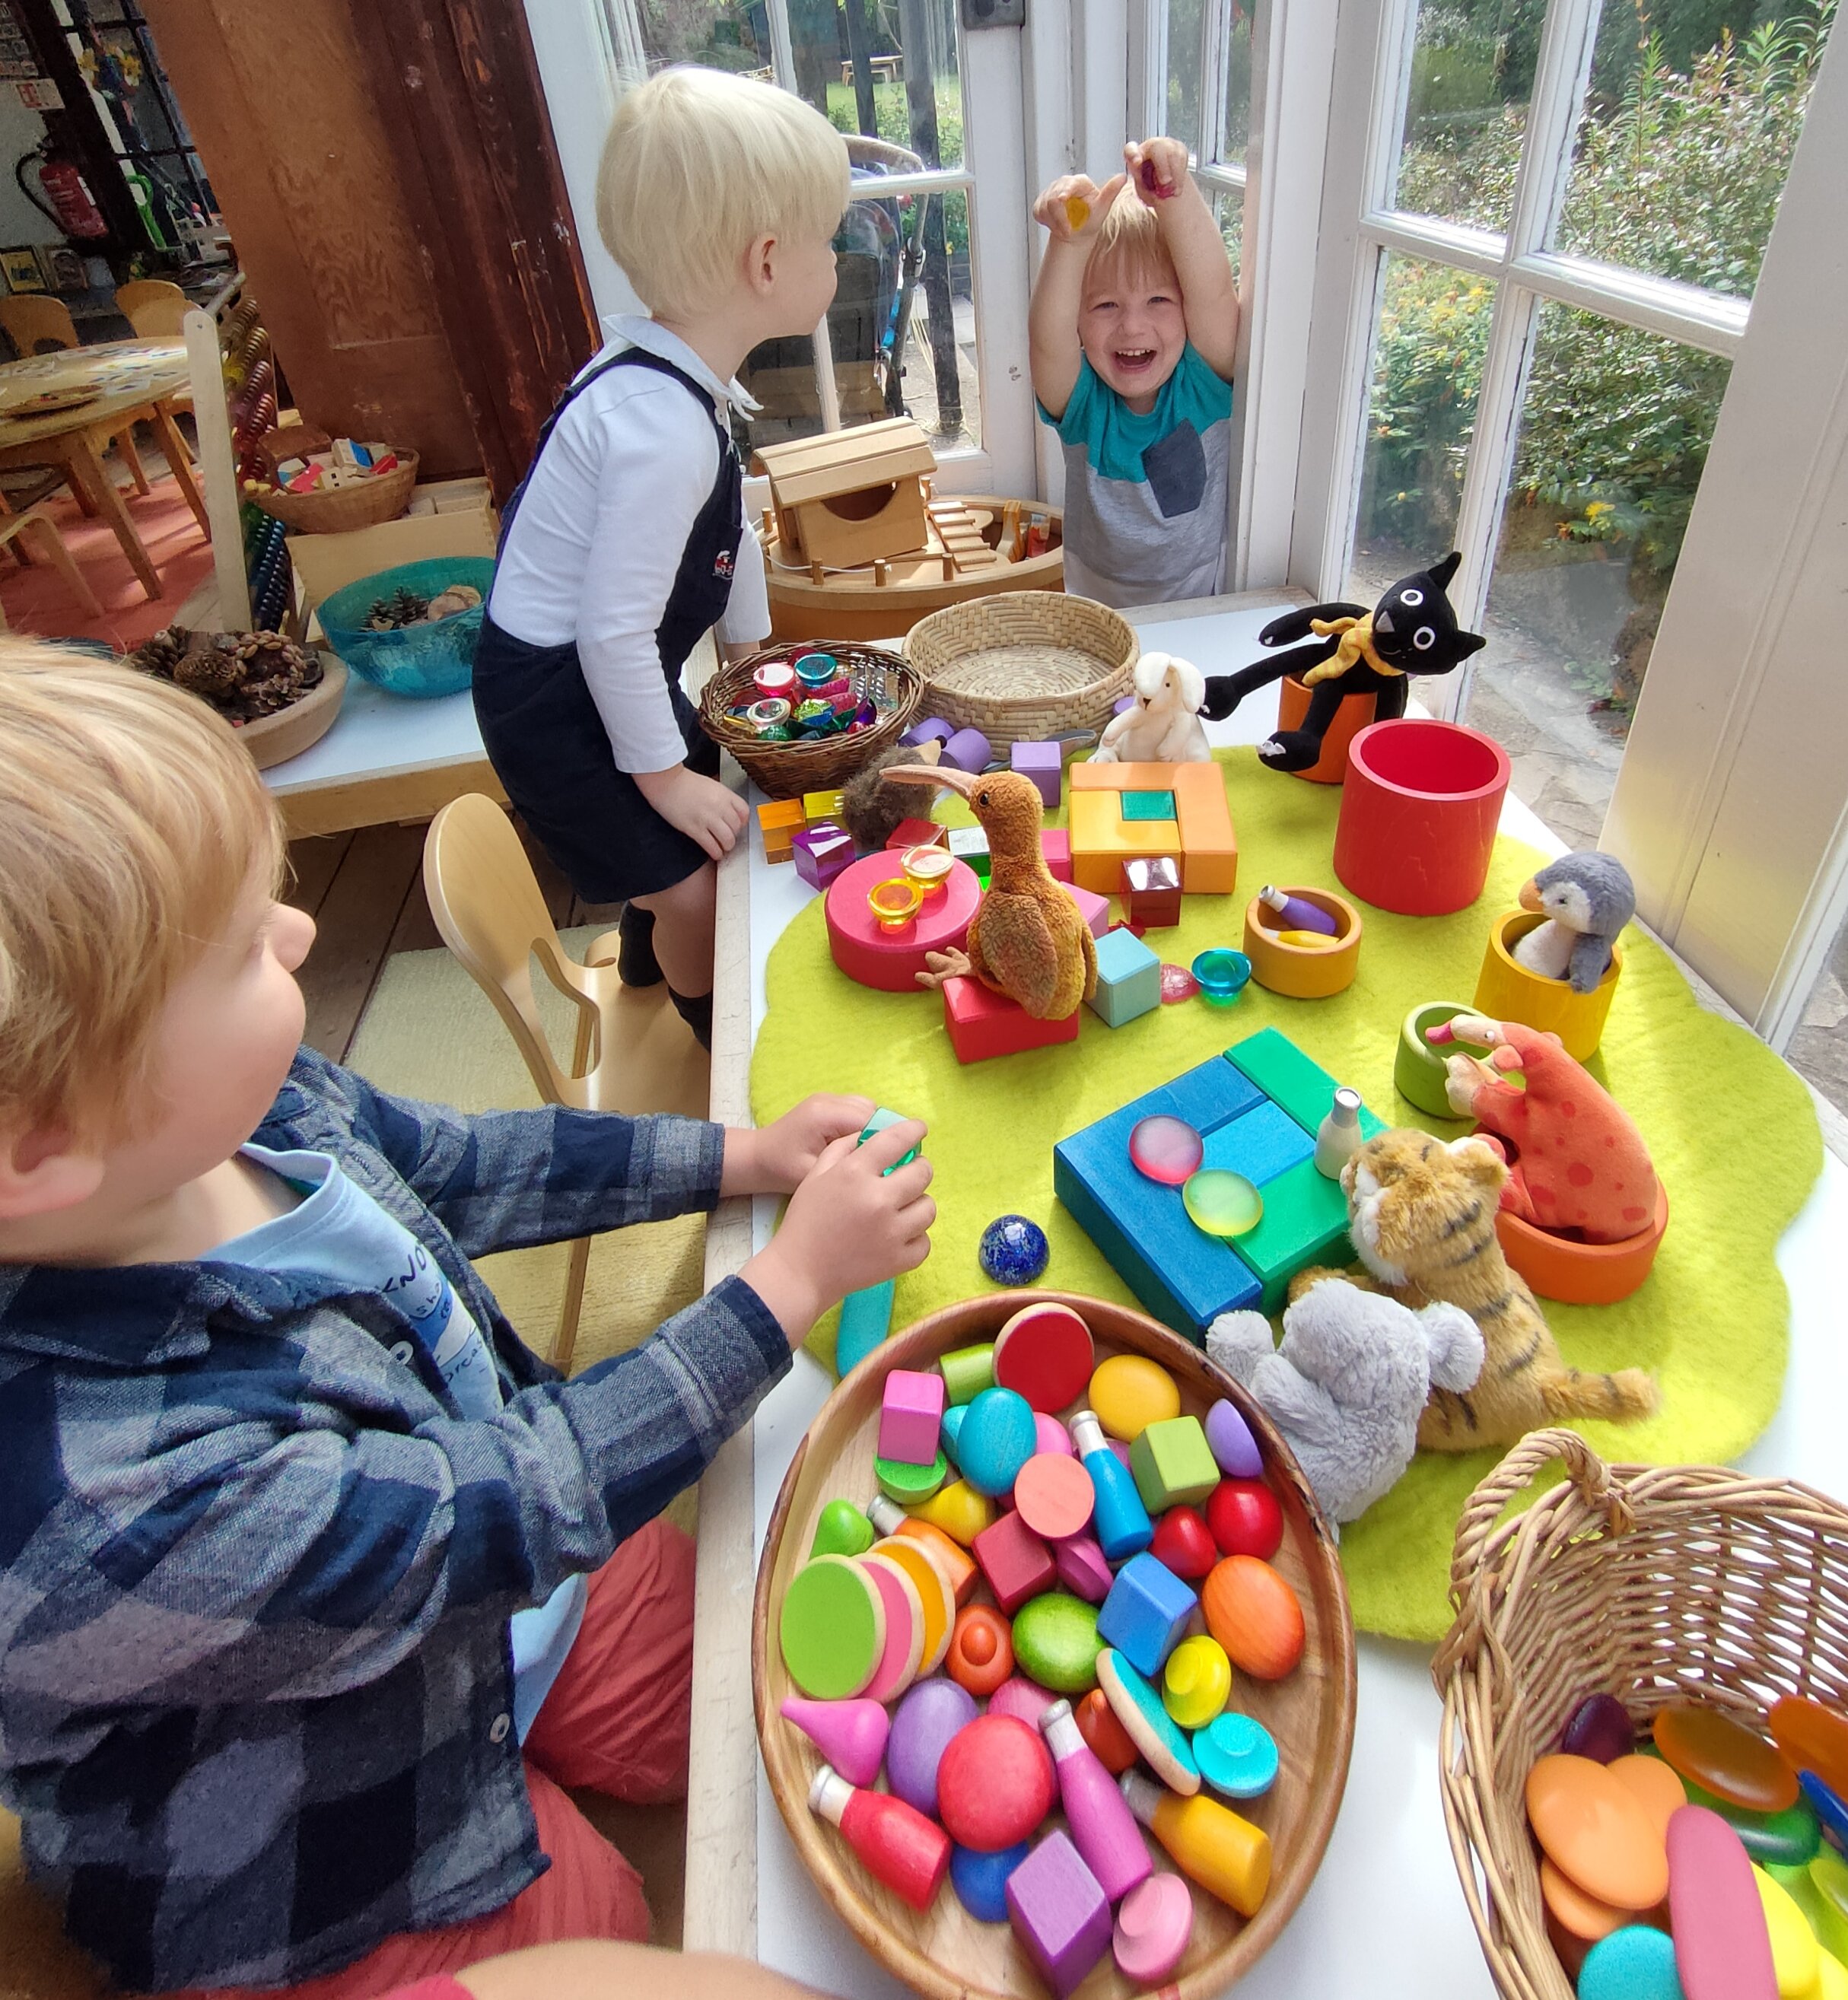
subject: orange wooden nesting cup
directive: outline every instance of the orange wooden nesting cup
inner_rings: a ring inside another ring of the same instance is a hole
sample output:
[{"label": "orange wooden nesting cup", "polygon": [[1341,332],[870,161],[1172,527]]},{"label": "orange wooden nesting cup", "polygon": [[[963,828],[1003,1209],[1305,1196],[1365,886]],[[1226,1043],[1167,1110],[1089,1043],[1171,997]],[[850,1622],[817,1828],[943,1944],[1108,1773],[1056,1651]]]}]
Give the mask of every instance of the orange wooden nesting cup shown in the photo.
[{"label": "orange wooden nesting cup", "polygon": [[1561,1303],[1605,1306],[1630,1297],[1648,1277],[1668,1224],[1669,1204],[1665,1186],[1658,1179],[1655,1212],[1650,1226],[1636,1236],[1613,1243],[1589,1243],[1548,1232],[1503,1209],[1497,1216],[1497,1236],[1507,1262],[1538,1296]]},{"label": "orange wooden nesting cup", "polygon": [[1267,989],[1287,996],[1311,999],[1329,997],[1345,989],[1356,977],[1363,932],[1362,920],[1353,905],[1336,893],[1312,887],[1288,884],[1284,893],[1316,905],[1336,921],[1337,932],[1325,946],[1312,947],[1288,943],[1266,924],[1282,921],[1256,897],[1248,905],[1244,918],[1243,950],[1252,963],[1252,978]]},{"label": "orange wooden nesting cup", "polygon": [[[1342,784],[1347,774],[1350,746],[1356,734],[1374,721],[1377,698],[1367,695],[1344,698],[1323,738],[1322,753],[1315,766],[1291,774],[1309,782],[1325,784]],[[1299,729],[1307,714],[1312,693],[1293,672],[1279,683],[1279,732]]]},{"label": "orange wooden nesting cup", "polygon": [[1373,724],[1353,737],[1333,853],[1334,872],[1350,891],[1383,909],[1414,915],[1437,915],[1464,908],[1482,895],[1511,769],[1506,754],[1493,738],[1480,731],[1436,719],[1409,718]]}]

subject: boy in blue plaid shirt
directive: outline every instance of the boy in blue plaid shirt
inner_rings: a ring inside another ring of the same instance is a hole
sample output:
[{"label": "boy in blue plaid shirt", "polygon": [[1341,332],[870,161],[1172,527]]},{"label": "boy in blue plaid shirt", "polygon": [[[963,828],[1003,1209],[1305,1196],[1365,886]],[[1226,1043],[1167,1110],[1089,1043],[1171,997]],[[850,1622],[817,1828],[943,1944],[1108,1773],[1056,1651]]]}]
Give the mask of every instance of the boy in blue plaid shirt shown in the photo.
[{"label": "boy in blue plaid shirt", "polygon": [[[274,900],[283,853],[274,807],[231,731],[186,694],[130,672],[16,643],[0,652],[0,1799],[19,1814],[31,1871],[61,1903],[68,1930],[129,1988],[290,1988],[325,2000],[373,1993],[553,1937],[647,1935],[634,1871],[575,1812],[563,1784],[661,1797],[685,1785],[691,1563],[685,1540],[655,1520],[788,1366],[790,1348],[833,1301],[921,1262],[934,1213],[924,1161],[881,1175],[924,1136],[911,1121],[856,1148],[867,1100],[815,1097],[762,1131],[553,1109],[474,1116],[391,1098],[298,1046],[311,919]],[[565,1240],[759,1192],[791,1193],[784,1224],[764,1252],[638,1348],[564,1383],[521,1343],[468,1260],[488,1252]]]}]

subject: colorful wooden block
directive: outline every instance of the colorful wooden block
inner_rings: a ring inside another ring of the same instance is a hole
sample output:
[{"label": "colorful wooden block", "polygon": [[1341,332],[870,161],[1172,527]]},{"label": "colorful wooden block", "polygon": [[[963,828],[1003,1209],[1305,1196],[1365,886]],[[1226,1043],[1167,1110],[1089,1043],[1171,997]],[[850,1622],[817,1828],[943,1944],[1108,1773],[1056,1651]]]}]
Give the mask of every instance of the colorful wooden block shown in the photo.
[{"label": "colorful wooden block", "polygon": [[1218,1483],[1221,1474],[1198,1418],[1186,1415],[1147,1425],[1131,1446],[1131,1467],[1141,1497],[1152,1517],[1176,1505],[1198,1505],[1206,1501]]},{"label": "colorful wooden block", "polygon": [[1197,1593],[1150,1553],[1134,1554],[1120,1570],[1097,1616],[1097,1635],[1151,1679],[1158,1675],[1170,1652],[1182,1638],[1198,1601]]},{"label": "colorful wooden block", "polygon": [[874,1475],[883,1495],[901,1505],[912,1505],[927,1501],[941,1488],[949,1477],[949,1460],[942,1450],[935,1450],[928,1462],[918,1463],[905,1460],[876,1457],[874,1462]]},{"label": "colorful wooden block", "polygon": [[886,852],[901,853],[915,847],[947,846],[948,828],[934,821],[917,818],[908,818],[901,822],[885,844]]},{"label": "colorful wooden block", "polygon": [[[883,1106],[877,1108],[860,1135],[859,1143],[863,1145],[879,1133],[894,1125],[906,1122],[906,1115]],[[884,1172],[889,1175],[918,1157],[918,1148],[913,1148]]]},{"label": "colorful wooden block", "polygon": [[835,1350],[836,1373],[844,1377],[884,1341],[889,1334],[896,1281],[890,1280],[850,1294],[842,1303]]},{"label": "colorful wooden block", "polygon": [[823,823],[838,823],[842,808],[842,791],[837,788],[811,792],[802,795],[801,805],[804,821],[808,827],[814,828]]},{"label": "colorful wooden block", "polygon": [[[1067,815],[1075,882],[1101,894],[1114,893],[1120,884],[1122,863],[1128,858],[1175,853],[1179,848],[1179,830],[1177,821],[1131,822],[1123,820],[1115,794],[1075,790],[1071,793]],[[1089,766],[1073,766],[1075,773]]]},{"label": "colorful wooden block", "polygon": [[[1337,1082],[1277,1029],[1266,1028],[1236,1043],[1226,1051],[1226,1058],[1313,1137],[1331,1109]],[[1381,1121],[1363,1107],[1360,1119],[1363,1138],[1370,1138],[1385,1128]]]},{"label": "colorful wooden block", "polygon": [[878,1457],[922,1466],[931,1465],[939,1456],[938,1433],[946,1403],[944,1378],[937,1373],[893,1369],[888,1373],[884,1386],[877,1447]]},{"label": "colorful wooden block", "polygon": [[838,967],[859,983],[880,991],[916,994],[916,974],[926,970],[926,954],[960,947],[981,897],[981,884],[974,873],[965,866],[952,867],[943,894],[928,898],[915,920],[895,934],[884,931],[872,915],[866,898],[870,889],[902,873],[896,858],[883,851],[854,862],[829,885],[823,908],[830,952]]},{"label": "colorful wooden block", "polygon": [[1027,1600],[1051,1588],[1056,1579],[1056,1567],[1051,1551],[1016,1512],[1008,1512],[976,1536],[971,1550],[1002,1613],[1011,1616]]},{"label": "colorful wooden block", "polygon": [[1237,884],[1238,850],[1221,767],[1215,763],[1192,763],[1172,768],[1171,777],[1180,828],[1183,892],[1190,894],[1231,894]]},{"label": "colorful wooden block", "polygon": [[992,749],[986,737],[979,731],[970,727],[957,731],[943,741],[940,763],[971,774],[978,773],[985,769],[992,759]]},{"label": "colorful wooden block", "polygon": [[1346,1200],[1339,1182],[1330,1180],[1316,1171],[1311,1156],[1262,1186],[1264,1214],[1256,1227],[1236,1241],[1236,1252],[1251,1268],[1264,1287],[1261,1310],[1271,1315],[1281,1312],[1287,1301],[1289,1281],[1296,1273],[1312,1265],[1344,1266],[1350,1259]]},{"label": "colorful wooden block", "polygon": [[1175,822],[1178,831],[1178,814],[1175,793],[1171,790],[1127,790],[1118,794],[1122,819],[1127,822]]},{"label": "colorful wooden block", "polygon": [[825,889],[853,864],[857,856],[851,838],[836,825],[825,821],[794,834],[792,844],[797,871],[802,879],[816,890]]},{"label": "colorful wooden block", "polygon": [[1020,1394],[1034,1411],[1052,1415],[1072,1405],[1086,1390],[1095,1363],[1091,1332],[1078,1312],[1060,1302],[1047,1300],[1026,1306],[1010,1317],[997,1334],[992,1366],[996,1383]]},{"label": "colorful wooden block", "polygon": [[1042,855],[1054,879],[1069,884],[1073,880],[1069,835],[1065,828],[1043,828],[1040,835]]},{"label": "colorful wooden block", "polygon": [[[1183,894],[1230,894],[1237,885],[1237,844],[1226,795],[1224,774],[1218,763],[1099,765],[1088,762],[1071,766],[1068,821],[1072,830],[1074,880],[1101,893],[1112,893],[1118,885],[1120,862],[1136,853],[1162,852],[1179,856]],[[1112,793],[1127,793],[1172,792],[1175,807],[1168,821],[1127,820]],[[1149,829],[1167,829],[1152,845],[1145,838]]]},{"label": "colorful wooden block", "polygon": [[949,851],[960,858],[972,863],[978,857],[986,858],[990,852],[988,837],[986,830],[980,825],[950,828],[945,830]]},{"label": "colorful wooden block", "polygon": [[770,801],[757,807],[757,814],[766,858],[773,863],[790,860],[794,856],[793,839],[795,833],[803,829],[806,823],[800,800]]},{"label": "colorful wooden block", "polygon": [[940,1356],[937,1366],[945,1383],[948,1401],[952,1405],[965,1405],[994,1384],[995,1343],[984,1342],[950,1351]]},{"label": "colorful wooden block", "polygon": [[1101,939],[1111,927],[1110,898],[1070,882],[1064,884],[1078,905],[1081,915],[1094,939]]},{"label": "colorful wooden block", "polygon": [[940,744],[947,741],[954,732],[951,724],[940,718],[932,717],[915,724],[902,735],[899,741],[906,746],[919,747],[934,742]]},{"label": "colorful wooden block", "polygon": [[1110,931],[1096,943],[1097,989],[1087,1004],[1109,1026],[1114,1028],[1159,1008],[1161,990],[1160,958],[1129,930],[1119,929]]},{"label": "colorful wooden block", "polygon": [[1057,810],[1062,797],[1062,755],[1061,745],[1054,741],[1017,741],[1009,748],[1010,768],[1014,773],[1026,776],[1035,784],[1047,811]]},{"label": "colorful wooden block", "polygon": [[1262,1089],[1220,1055],[1200,1064],[1137,1102],[1148,1116],[1158,1110],[1183,1120],[1206,1137],[1234,1120],[1241,1118],[1266,1102]]},{"label": "colorful wooden block", "polygon": [[966,1064],[1075,1041],[1080,1031],[1078,1011],[1059,1021],[1038,1020],[1027,1015],[1016,1002],[989,989],[972,977],[950,978],[942,987],[946,1030],[959,1063]]},{"label": "colorful wooden block", "polygon": [[1179,863],[1171,856],[1131,859],[1122,864],[1121,887],[1127,919],[1131,925],[1147,928],[1169,928],[1179,924],[1182,893]]},{"label": "colorful wooden block", "polygon": [[1275,1103],[1266,1102],[1206,1135],[1202,1168],[1239,1173],[1263,1189],[1266,1184],[1313,1156],[1315,1139]]},{"label": "colorful wooden block", "polygon": [[1010,1918],[1026,1949],[1060,2000],[1065,2000],[1109,1950],[1113,1929],[1111,1911],[1102,1888],[1064,1832],[1055,1832],[1039,1844],[1006,1880],[1005,1892]]}]

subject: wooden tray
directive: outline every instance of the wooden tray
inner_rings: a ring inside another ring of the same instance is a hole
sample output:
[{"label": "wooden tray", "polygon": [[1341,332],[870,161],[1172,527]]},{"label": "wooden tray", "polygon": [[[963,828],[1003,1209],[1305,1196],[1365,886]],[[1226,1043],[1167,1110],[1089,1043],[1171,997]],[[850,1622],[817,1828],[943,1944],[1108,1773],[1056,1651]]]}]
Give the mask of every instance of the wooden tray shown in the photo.
[{"label": "wooden tray", "polygon": [[[1009,1925],[985,1924],[968,1915],[947,1882],[930,1910],[919,1915],[870,1877],[835,1829],[809,1814],[806,1799],[820,1755],[777,1711],[793,1688],[773,1636],[773,1612],[810,1545],[821,1506],[839,1495],[863,1503],[875,1489],[872,1467],[884,1374],[889,1366],[927,1370],[945,1350],[992,1338],[1008,1317],[1033,1300],[1056,1299],[1079,1310],[1091,1328],[1100,1360],[1113,1352],[1138,1352],[1158,1360],[1180,1385],[1183,1409],[1200,1415],[1221,1396],[1233,1401],[1258,1439],[1284,1516],[1286,1536],[1275,1565],[1297,1592],[1308,1628],[1304,1659],[1290,1679],[1269,1685],[1237,1675],[1232,1706],[1258,1718],[1277,1740],[1281,1770],[1270,1793],[1237,1808],[1271,1834],[1274,1850],[1270,1891],[1259,1914],[1249,1922],[1197,1887],[1193,1942],[1162,2000],[1212,2000],[1252,1967],[1285,1925],[1319,1866],[1345,1786],[1354,1727],[1356,1661],[1353,1627],[1333,1539],[1288,1448],[1242,1390],[1211,1366],[1202,1352],[1151,1318],[1111,1303],[1055,1292],[1022,1290],[985,1294],[927,1317],[881,1347],[877,1365],[857,1368],[828,1399],[795,1453],[778,1495],[759,1571],[752,1630],[753,1682],[759,1743],[773,1793],[794,1843],[823,1893],[873,1957],[929,2000],[1042,2000],[1049,1992]],[[1082,2000],[1125,2000],[1139,1991],[1106,1957],[1077,1990]],[[1175,1866],[1149,1837],[1158,1866]]]}]

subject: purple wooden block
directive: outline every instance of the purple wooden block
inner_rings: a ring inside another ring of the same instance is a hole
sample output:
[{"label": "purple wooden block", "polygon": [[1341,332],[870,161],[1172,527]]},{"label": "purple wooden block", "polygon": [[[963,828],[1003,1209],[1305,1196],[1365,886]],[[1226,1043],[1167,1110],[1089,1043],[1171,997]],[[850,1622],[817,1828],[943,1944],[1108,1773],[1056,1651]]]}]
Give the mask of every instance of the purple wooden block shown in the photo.
[{"label": "purple wooden block", "polygon": [[1248,1425],[1230,1400],[1221,1399],[1211,1407],[1204,1422],[1207,1443],[1220,1468],[1229,1477],[1252,1479],[1262,1477],[1263,1463],[1259,1450]]},{"label": "purple wooden block", "polygon": [[1132,693],[1120,697],[1113,705],[1113,714],[1120,714],[1136,706],[1136,696]]},{"label": "purple wooden block", "polygon": [[981,732],[971,727],[958,731],[944,742],[940,762],[971,774],[978,773],[985,769],[993,755],[988,741]]},{"label": "purple wooden block", "polygon": [[1064,1832],[1055,1832],[1039,1844],[1007,1880],[1005,1893],[1013,1925],[1034,1961],[1061,1999],[1071,1994],[1109,1948],[1112,1932],[1110,1908],[1099,1884]]},{"label": "purple wooden block", "polygon": [[797,870],[801,879],[818,890],[824,889],[856,858],[852,839],[842,829],[831,823],[823,822],[794,835],[792,844]]},{"label": "purple wooden block", "polygon": [[886,1769],[891,1790],[917,1810],[934,1817],[937,1811],[937,1769],[949,1741],[978,1714],[976,1702],[966,1689],[945,1678],[935,1676],[915,1683],[898,1704],[886,1748]]},{"label": "purple wooden block", "polygon": [[1053,1546],[1058,1578],[1067,1589],[1092,1604],[1102,1604],[1113,1586],[1113,1575],[1097,1541],[1089,1535],[1082,1535]]},{"label": "purple wooden block", "polygon": [[932,742],[946,742],[954,733],[951,725],[940,718],[933,717],[916,723],[899,739],[903,745],[916,747]]},{"label": "purple wooden block", "polygon": [[1010,750],[1010,767],[1016,773],[1029,777],[1036,785],[1047,811],[1056,810],[1061,801],[1063,765],[1061,747],[1057,742],[1041,741],[1015,741]]}]

